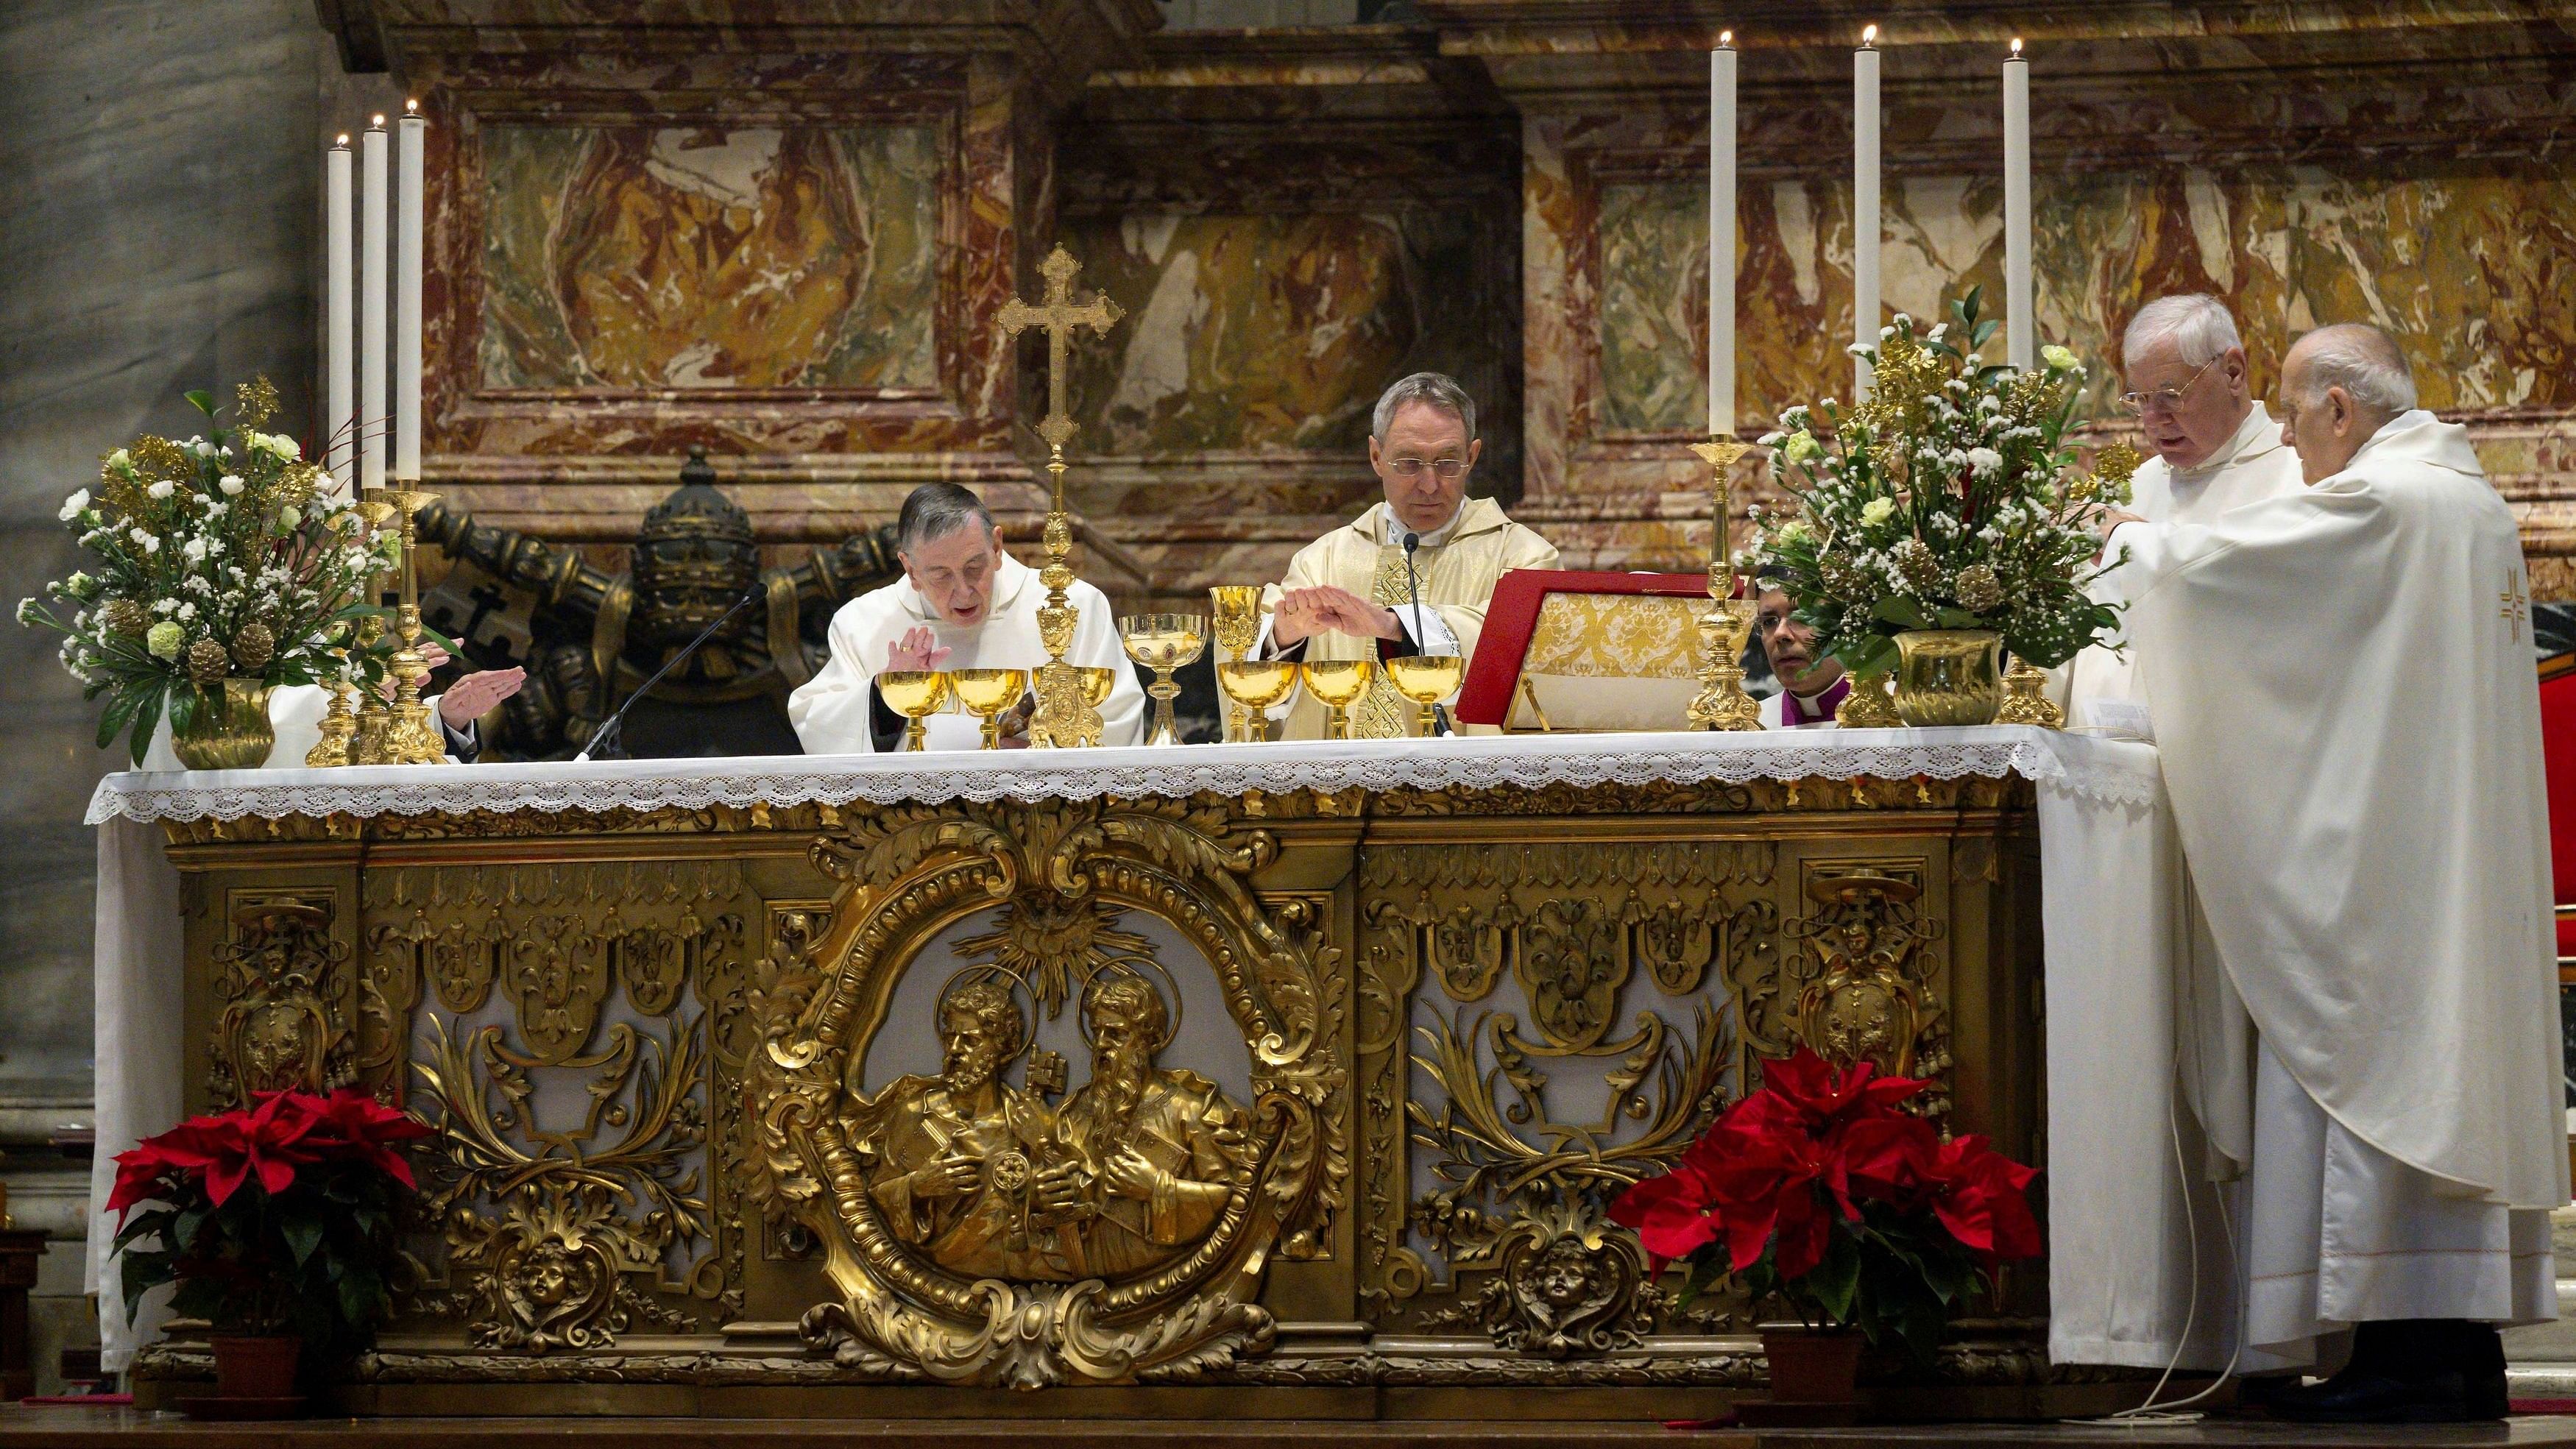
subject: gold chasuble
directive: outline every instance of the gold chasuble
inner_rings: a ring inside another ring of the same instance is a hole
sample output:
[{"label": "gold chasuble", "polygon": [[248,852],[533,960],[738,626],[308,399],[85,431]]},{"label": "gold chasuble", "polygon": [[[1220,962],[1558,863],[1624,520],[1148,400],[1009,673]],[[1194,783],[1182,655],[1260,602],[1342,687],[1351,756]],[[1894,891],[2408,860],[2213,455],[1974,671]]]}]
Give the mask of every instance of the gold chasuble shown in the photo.
[{"label": "gold chasuble", "polygon": [[[1413,560],[1424,611],[1454,636],[1460,653],[1471,659],[1496,583],[1515,569],[1558,567],[1558,550],[1533,530],[1513,522],[1491,499],[1468,498],[1450,524],[1423,536]],[[1274,608],[1284,590],[1334,585],[1410,617],[1402,527],[1380,501],[1353,521],[1302,549],[1292,558],[1284,582],[1265,590],[1264,609]],[[1386,738],[1412,734],[1416,711],[1380,676],[1366,697],[1350,709],[1354,737]],[[1377,640],[1327,631],[1306,640],[1306,660],[1377,659]],[[1326,710],[1301,691],[1288,709],[1283,739],[1318,739],[1324,735]],[[1459,725],[1460,733],[1500,733],[1492,727]]]}]

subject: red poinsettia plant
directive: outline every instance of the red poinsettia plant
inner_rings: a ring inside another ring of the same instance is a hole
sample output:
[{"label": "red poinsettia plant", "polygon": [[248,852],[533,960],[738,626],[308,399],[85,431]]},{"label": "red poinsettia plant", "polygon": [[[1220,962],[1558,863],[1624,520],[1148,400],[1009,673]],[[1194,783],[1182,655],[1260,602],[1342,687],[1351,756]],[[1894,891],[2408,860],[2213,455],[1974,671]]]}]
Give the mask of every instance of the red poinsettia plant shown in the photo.
[{"label": "red poinsettia plant", "polygon": [[387,1301],[385,1277],[399,1195],[416,1190],[414,1174],[398,1145],[432,1135],[433,1129],[359,1091],[343,1089],[326,1096],[291,1091],[257,1095],[250,1106],[187,1121],[117,1156],[118,1174],[106,1209],[126,1215],[114,1243],[123,1253],[119,1275],[130,1321],[142,1296],[157,1285],[175,1282],[174,1312],[206,1319],[222,1334],[294,1334],[314,1349],[363,1347]]},{"label": "red poinsettia plant", "polygon": [[1974,1293],[1990,1290],[2001,1261],[2040,1254],[2042,1237],[2025,1192],[2036,1171],[1995,1152],[1981,1135],[1944,1139],[1930,1122],[1901,1108],[1928,1083],[1878,1074],[1868,1062],[1840,1070],[1803,1047],[1790,1059],[1764,1063],[1763,1087],[1732,1105],[1685,1152],[1671,1171],[1632,1185],[1611,1205],[1611,1218],[1634,1229],[1659,1266],[1678,1259],[1690,1265],[1683,1301],[1730,1273],[1758,1299],[1778,1298],[1811,1327],[1858,1327],[1873,1344],[1901,1341],[1918,1361],[1927,1361],[1948,1322]]}]

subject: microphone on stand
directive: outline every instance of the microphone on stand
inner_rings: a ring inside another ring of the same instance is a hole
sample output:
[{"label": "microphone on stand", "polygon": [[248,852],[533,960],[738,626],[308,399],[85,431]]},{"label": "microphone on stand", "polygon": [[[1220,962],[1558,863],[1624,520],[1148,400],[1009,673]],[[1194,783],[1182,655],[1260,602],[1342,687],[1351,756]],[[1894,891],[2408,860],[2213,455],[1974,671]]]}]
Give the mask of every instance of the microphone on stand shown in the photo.
[{"label": "microphone on stand", "polygon": [[[1407,531],[1402,538],[1406,567],[1408,589],[1413,613],[1413,639],[1417,650],[1421,647],[1424,635],[1423,617],[1415,566],[1415,557],[1420,541],[1418,532]],[[1445,736],[1453,733],[1443,706],[1434,705],[1435,733]]]},{"label": "microphone on stand", "polygon": [[724,613],[707,626],[685,646],[674,654],[641,685],[592,735],[589,741],[574,758],[573,763],[588,762],[600,750],[614,747],[624,718],[637,702],[676,667],[687,660],[709,639],[763,593],[758,586],[744,594]]}]

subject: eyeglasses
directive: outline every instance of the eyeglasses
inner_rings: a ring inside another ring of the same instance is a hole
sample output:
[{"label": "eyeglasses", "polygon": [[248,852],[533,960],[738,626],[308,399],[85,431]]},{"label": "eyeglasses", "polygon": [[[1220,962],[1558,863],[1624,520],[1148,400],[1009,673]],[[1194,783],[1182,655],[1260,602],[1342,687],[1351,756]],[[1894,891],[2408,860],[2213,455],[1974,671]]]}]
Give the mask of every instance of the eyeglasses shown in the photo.
[{"label": "eyeglasses", "polygon": [[2143,414],[2152,409],[2169,413],[2179,408],[2202,377],[2223,358],[2224,353],[2204,364],[2181,388],[2168,387],[2149,392],[2126,391],[2117,398],[2123,407],[2134,414]]},{"label": "eyeglasses", "polygon": [[1397,476],[1409,480],[1418,478],[1427,468],[1443,481],[1454,480],[1465,473],[1470,465],[1465,460],[1446,458],[1430,461],[1409,457],[1399,457],[1388,461],[1386,467]]}]

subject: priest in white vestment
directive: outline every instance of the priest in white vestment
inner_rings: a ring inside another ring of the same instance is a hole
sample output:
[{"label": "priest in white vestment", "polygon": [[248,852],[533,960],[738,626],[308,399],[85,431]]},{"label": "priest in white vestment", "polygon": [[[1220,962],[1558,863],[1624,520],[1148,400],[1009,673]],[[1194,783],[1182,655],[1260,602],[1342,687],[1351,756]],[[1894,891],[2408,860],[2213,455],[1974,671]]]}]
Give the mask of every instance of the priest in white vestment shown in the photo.
[{"label": "priest in white vestment", "polygon": [[2281,409],[2308,486],[2191,524],[2126,522],[2108,536],[2136,659],[2185,856],[2215,949],[2187,952],[2185,1091],[2206,1130],[2216,1176],[2241,1176],[2238,1274],[2245,1368],[2306,1364],[2352,1329],[2351,1362],[2330,1381],[2272,1394],[2274,1412],[2311,1420],[2490,1418],[2506,1410],[2499,1327],[2556,1317],[2547,1214],[2569,1196],[2559,1010],[2529,590],[2515,519],[2487,482],[2463,429],[2420,410],[2400,351],[2375,329],[2338,325],[2304,337],[2285,361]]},{"label": "priest in white vestment", "polygon": [[[1496,583],[1514,569],[1556,569],[1558,550],[1537,533],[1513,521],[1490,499],[1465,497],[1466,481],[1481,451],[1474,401],[1454,379],[1428,371],[1404,377],[1383,392],[1373,412],[1369,457],[1386,495],[1357,518],[1294,555],[1283,582],[1266,590],[1263,605],[1269,613],[1256,653],[1300,660],[1381,660],[1418,653],[1472,658]],[[1381,677],[1350,711],[1354,737],[1398,737],[1416,732],[1419,714]],[[1326,709],[1301,691],[1271,713],[1286,720],[1283,738],[1319,739],[1325,731]],[[1460,733],[1501,733],[1496,727],[1464,725]]]},{"label": "priest in white vestment", "polygon": [[[828,635],[830,657],[824,668],[789,697],[789,719],[808,755],[870,753],[896,749],[907,722],[884,702],[875,677],[886,669],[1024,668],[1033,671],[1048,660],[1036,620],[1048,592],[1036,573],[1003,551],[991,515],[971,491],[951,483],[929,483],[908,495],[897,524],[897,549],[906,577],[848,602],[835,614]],[[1080,614],[1067,662],[1113,670],[1113,691],[1100,709],[1105,747],[1140,743],[1145,696],[1121,643],[1110,603],[1098,589],[1077,579],[1066,593]],[[981,744],[980,724],[952,703],[948,711],[929,717],[926,748],[973,749]],[[1025,714],[1006,722],[1004,745],[1025,745]]]},{"label": "priest in white vestment", "polygon": [[[2203,293],[2159,297],[2138,310],[2123,335],[2123,406],[2138,417],[2150,454],[2133,475],[2132,511],[2154,522],[2204,523],[2235,507],[2297,491],[2303,486],[2298,459],[2262,403],[2251,396],[2249,363],[2235,322],[2221,301]],[[2063,704],[2072,722],[2091,723],[2087,706],[2102,700],[2126,702],[2139,698],[2132,658],[2113,652],[2123,637],[2115,633],[2110,640],[2080,652],[2067,669]]]}]

